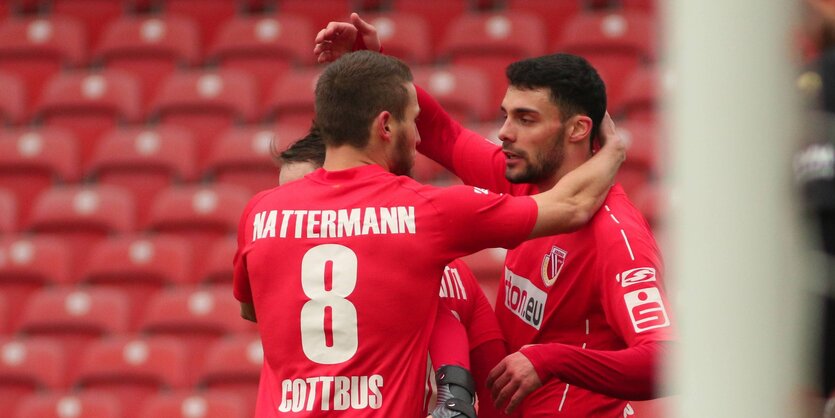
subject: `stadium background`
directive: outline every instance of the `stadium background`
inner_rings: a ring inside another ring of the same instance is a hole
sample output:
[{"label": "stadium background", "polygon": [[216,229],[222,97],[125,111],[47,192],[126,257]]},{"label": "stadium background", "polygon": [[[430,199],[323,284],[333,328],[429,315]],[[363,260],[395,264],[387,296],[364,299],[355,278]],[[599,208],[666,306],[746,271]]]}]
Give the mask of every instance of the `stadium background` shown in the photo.
[{"label": "stadium background", "polygon": [[[587,56],[607,83],[609,110],[631,146],[618,180],[657,230],[663,141],[658,139],[657,9],[650,0],[0,0],[0,276],[0,410],[10,418],[70,417],[251,417],[261,357],[256,328],[239,318],[237,302],[231,297],[231,261],[238,218],[250,195],[277,182],[277,171],[270,158],[270,148],[282,149],[305,133],[313,116],[312,93],[318,71],[312,52],[314,34],[330,20],[344,20],[355,10],[377,27],[387,52],[409,62],[418,82],[468,127],[495,141],[501,122],[498,107],[505,89],[503,66],[519,58],[561,51]],[[498,248],[466,257],[492,303],[504,254]],[[421,156],[413,174],[419,181],[443,185],[457,183],[452,174]],[[658,402],[636,405],[637,416],[657,416]]]}]

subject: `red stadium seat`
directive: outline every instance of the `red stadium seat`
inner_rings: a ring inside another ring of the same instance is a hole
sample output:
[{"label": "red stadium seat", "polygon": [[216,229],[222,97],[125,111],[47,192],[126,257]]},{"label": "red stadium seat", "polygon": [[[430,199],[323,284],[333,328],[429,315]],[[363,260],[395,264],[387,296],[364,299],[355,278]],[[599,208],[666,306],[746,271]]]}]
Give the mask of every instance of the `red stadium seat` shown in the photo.
[{"label": "red stadium seat", "polygon": [[[313,65],[315,57],[310,46],[315,36],[314,27],[304,17],[286,14],[275,16],[259,16],[237,17],[229,21],[220,29],[215,42],[208,52],[208,59],[215,62],[222,68],[229,68],[244,71],[254,77],[258,93],[264,93],[292,67],[300,65]],[[263,102],[264,97],[259,97],[259,103]]]},{"label": "red stadium seat", "polygon": [[52,78],[44,89],[44,93],[36,109],[39,118],[48,126],[64,127],[72,131],[79,141],[82,165],[90,159],[100,137],[106,131],[113,128],[118,123],[124,121],[135,121],[142,117],[138,83],[131,75],[115,70],[107,70],[103,72],[84,72],[62,73]]},{"label": "red stadium seat", "polygon": [[90,49],[97,44],[103,29],[112,21],[119,17],[123,12],[127,0],[52,0],[51,7],[52,15],[57,16],[64,16],[73,18],[83,24],[87,35],[87,48]]},{"label": "red stadium seat", "polygon": [[[41,290],[32,295],[23,311],[18,331],[32,337],[47,340],[59,347],[66,353],[78,354],[99,338],[108,334],[125,332],[128,328],[128,298],[120,292],[109,289],[82,289],[66,287],[55,287]],[[71,377],[79,364],[74,361],[67,364],[67,371]]]},{"label": "red stadium seat", "polygon": [[658,2],[655,0],[621,0],[621,4],[625,10],[635,10],[645,12],[653,15],[657,12],[658,6]]},{"label": "red stadium seat", "polygon": [[15,195],[10,191],[0,188],[0,235],[14,232],[18,230],[18,207]]},{"label": "red stadium seat", "polygon": [[488,100],[491,105],[498,107],[504,96],[507,84],[505,73],[506,66],[512,62],[522,58],[541,55],[545,52],[545,35],[543,23],[537,16],[520,12],[505,12],[500,14],[466,14],[461,16],[452,23],[439,52],[440,56],[449,58],[453,64],[466,65],[482,69],[491,82],[491,94]]},{"label": "red stadium seat", "polygon": [[363,14],[363,19],[373,25],[376,29],[386,54],[400,58],[410,64],[426,64],[431,62],[433,58],[433,52],[431,48],[429,28],[425,20],[420,16],[407,13],[392,12],[367,15]]},{"label": "red stadium seat", "polygon": [[217,71],[195,71],[183,73],[175,73],[165,80],[154,103],[152,112],[163,122],[183,126],[191,131],[197,145],[199,162],[203,162],[207,156],[217,134],[227,129],[236,122],[245,122],[253,120],[256,110],[256,92],[253,80],[244,73],[238,71],[221,69]]},{"label": "red stadium seat", "polygon": [[658,155],[660,154],[658,148],[662,145],[658,138],[658,129],[655,124],[637,120],[621,122],[617,126],[619,135],[628,143],[627,158],[620,168],[615,180],[620,183],[630,197],[634,197],[638,190],[655,178],[662,169],[658,165],[659,160]]},{"label": "red stadium seat", "polygon": [[146,401],[139,418],[156,418],[160,417],[171,418],[238,418],[251,417],[250,408],[240,397],[231,394],[207,392],[199,393],[186,391],[172,394],[159,394]]},{"label": "red stadium seat", "polygon": [[314,34],[327,25],[331,21],[348,21],[353,5],[351,0],[318,0],[314,2],[307,0],[282,0],[278,2],[278,10],[280,14],[293,14],[303,16],[309,20],[312,24],[314,29]]},{"label": "red stadium seat", "polygon": [[210,187],[204,186],[196,186],[176,187],[165,190],[154,200],[147,229],[155,232],[176,234],[189,240],[193,249],[194,271],[198,271],[198,266],[203,263],[212,244],[219,238],[236,233],[241,214],[252,195],[241,188],[230,185],[219,184]]},{"label": "red stadium seat", "polygon": [[606,11],[582,13],[574,17],[565,27],[555,46],[555,50],[580,55],[589,60],[600,72],[607,86],[607,91],[609,108],[616,109],[620,106],[620,100],[626,78],[641,65],[654,59],[656,42],[652,20],[645,14],[638,12],[615,13]]},{"label": "red stadium seat", "polygon": [[80,361],[80,370],[74,382],[76,386],[90,393],[101,393],[111,395],[119,401],[123,414],[123,418],[138,418],[141,406],[146,401],[163,389],[181,389],[186,383],[186,374],[185,365],[189,354],[179,342],[166,337],[135,338],[128,336],[117,336],[98,341],[83,352]]},{"label": "red stadium seat", "polygon": [[207,352],[205,364],[199,374],[199,384],[211,390],[221,391],[236,394],[247,400],[250,405],[255,405],[260,375],[264,359],[264,354],[260,339],[257,334],[239,334],[221,340],[213,344]]},{"label": "red stadium seat", "polygon": [[22,129],[0,131],[0,187],[12,192],[17,200],[20,224],[24,224],[28,221],[33,203],[39,194],[56,183],[78,180],[79,160],[76,140],[71,132],[60,128]]},{"label": "red stadium seat", "polygon": [[131,316],[131,329],[137,326],[152,296],[167,285],[188,283],[192,280],[191,269],[191,248],[186,240],[173,236],[144,236],[128,234],[104,240],[92,248],[88,261],[79,276],[83,282],[95,285],[96,288],[107,287],[121,290],[130,298]]},{"label": "red stadium seat", "polygon": [[660,232],[659,228],[663,227],[662,222],[662,217],[665,212],[665,195],[660,185],[653,181],[645,184],[634,193],[632,200],[635,206],[643,215],[652,229],[656,232]]},{"label": "red stadium seat", "polygon": [[70,18],[54,16],[47,18],[19,19],[10,19],[0,22],[0,71],[4,71],[17,75],[25,83],[27,95],[26,103],[30,110],[40,96],[44,82],[65,66],[75,67],[81,65],[86,58],[85,44],[86,39],[83,27],[76,21]]},{"label": "red stadium seat", "polygon": [[121,407],[117,400],[107,395],[82,392],[78,393],[51,392],[31,395],[23,399],[16,413],[12,418],[68,418],[73,417],[96,418],[122,418]]},{"label": "red stadium seat", "polygon": [[216,183],[226,183],[244,187],[253,195],[262,190],[276,187],[278,183],[278,169],[270,156],[274,145],[278,150],[277,136],[273,130],[255,126],[235,127],[228,130],[220,136],[207,162],[206,171],[213,176]]},{"label": "red stadium seat", "polygon": [[202,44],[204,49],[213,43],[215,38],[217,28],[221,27],[230,19],[234,16],[237,10],[237,2],[226,0],[167,0],[161,3],[165,14],[181,16],[186,17],[195,21],[199,30],[201,46]]},{"label": "red stadium seat", "polygon": [[98,186],[72,186],[47,190],[40,195],[34,205],[32,216],[28,224],[28,230],[38,233],[59,236],[66,240],[73,253],[74,271],[82,266],[88,250],[98,241],[113,233],[125,233],[133,230],[135,219],[133,199],[128,192],[114,186],[100,185]]},{"label": "red stadium seat", "polygon": [[188,368],[192,373],[190,381],[195,383],[197,370],[204,362],[207,348],[222,336],[256,329],[254,324],[240,317],[240,305],[232,296],[231,287],[208,289],[194,289],[187,287],[177,287],[157,293],[151,300],[139,327],[139,331],[152,335],[165,335],[175,337],[185,343],[190,354],[188,361]]},{"label": "red stadium seat", "polygon": [[415,84],[423,88],[435,98],[453,118],[463,123],[474,121],[484,121],[496,118],[499,113],[499,102],[492,103],[488,101],[493,97],[491,93],[492,88],[489,77],[481,69],[468,66],[451,65],[445,68],[431,67],[419,67],[414,70],[414,76]]},{"label": "red stadium seat", "polygon": [[22,123],[28,116],[26,112],[28,104],[27,102],[26,87],[18,76],[10,73],[2,72],[0,75],[0,83],[3,87],[3,92],[0,96],[0,123],[9,124],[9,125]]},{"label": "red stadium seat", "polygon": [[[6,300],[7,296],[4,294],[0,294],[0,335],[4,335],[10,332],[10,325],[11,312],[9,309],[9,305]],[[17,312],[14,313],[17,314]]]},{"label": "red stadium seat", "polygon": [[659,100],[660,102],[659,92],[662,88],[659,84],[661,80],[654,67],[642,67],[632,73],[626,81],[620,109],[616,111],[617,115],[625,118],[628,120],[639,120],[653,122],[659,118],[658,112],[660,111]]},{"label": "red stadium seat", "polygon": [[430,39],[431,51],[434,55],[438,51],[442,41],[446,38],[453,21],[468,10],[468,0],[392,0],[391,5],[392,11],[396,12],[407,13],[419,16],[426,22],[430,31]]},{"label": "red stadium seat", "polygon": [[9,312],[15,314],[10,316],[12,329],[16,328],[22,312],[30,296],[36,291],[47,285],[69,283],[73,278],[70,273],[71,263],[71,254],[65,243],[59,239],[40,236],[36,235],[27,237],[22,237],[7,235],[0,238],[0,292],[5,296]]},{"label": "red stadium seat", "polygon": [[156,95],[160,82],[180,67],[184,67],[198,63],[200,53],[200,46],[198,29],[192,21],[182,17],[165,15],[152,17],[125,17],[115,21],[108,26],[103,34],[102,39],[95,51],[94,60],[102,64],[105,68],[116,69],[131,73],[141,83],[143,109],[147,110],[152,100]]},{"label": "red stadium seat", "polygon": [[276,83],[271,90],[265,103],[263,116],[269,120],[274,120],[277,124],[309,126],[315,116],[314,103],[315,99],[314,92],[318,78],[322,71],[321,68],[312,67],[291,71]]},{"label": "red stadium seat", "polygon": [[534,14],[540,17],[545,25],[546,35],[547,40],[557,39],[567,22],[575,15],[581,12],[583,5],[583,1],[573,0],[507,0],[507,10],[525,12]]},{"label": "red stadium seat", "polygon": [[196,172],[196,149],[190,131],[178,126],[161,125],[154,127],[136,126],[114,129],[104,134],[86,171],[88,176],[95,178],[98,183],[119,186],[131,192],[137,205],[137,218],[140,224],[145,222],[153,200],[160,191],[176,183],[193,179]]},{"label": "red stadium seat", "polygon": [[65,366],[68,360],[61,348],[43,340],[11,338],[0,336],[0,403],[3,407],[4,414],[11,414],[26,395],[33,394],[40,390],[54,390],[66,387]]},{"label": "red stadium seat", "polygon": [[207,284],[228,286],[232,284],[233,270],[232,260],[237,249],[237,239],[234,235],[217,239],[212,245],[209,251],[208,256],[202,267],[198,272],[197,278],[199,282]]}]

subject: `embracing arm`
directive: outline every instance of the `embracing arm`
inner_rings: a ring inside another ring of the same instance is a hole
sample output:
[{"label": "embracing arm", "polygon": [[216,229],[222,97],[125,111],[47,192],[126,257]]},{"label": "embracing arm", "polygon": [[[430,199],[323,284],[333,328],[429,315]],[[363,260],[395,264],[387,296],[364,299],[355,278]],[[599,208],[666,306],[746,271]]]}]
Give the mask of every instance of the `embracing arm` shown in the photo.
[{"label": "embracing arm", "polygon": [[558,378],[563,382],[612,397],[628,400],[645,400],[657,397],[657,383],[660,366],[672,343],[668,341],[653,341],[616,351],[588,350],[579,347],[556,343],[530,346],[522,349],[521,353],[530,360],[539,377],[543,382],[552,377]]}]

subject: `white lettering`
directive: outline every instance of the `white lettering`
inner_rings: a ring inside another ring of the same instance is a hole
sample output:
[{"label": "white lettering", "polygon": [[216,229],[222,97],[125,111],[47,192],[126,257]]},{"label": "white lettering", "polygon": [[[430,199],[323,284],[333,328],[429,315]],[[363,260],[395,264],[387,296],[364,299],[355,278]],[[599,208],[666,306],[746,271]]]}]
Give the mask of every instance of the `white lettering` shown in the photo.
[{"label": "white lettering", "polygon": [[295,238],[302,238],[302,230],[303,220],[308,211],[304,210],[297,210],[293,212],[295,216]]},{"label": "white lettering", "polygon": [[259,212],[261,213],[256,213],[253,224],[253,235],[252,242],[262,237],[263,230],[264,216],[263,216],[265,212]]},{"label": "white lettering", "polygon": [[308,212],[307,225],[307,238],[319,238],[321,234],[317,233],[317,228],[315,227],[319,225],[319,221],[315,218],[321,214],[321,211],[316,210],[312,210]]},{"label": "white lettering", "polygon": [[262,233],[259,238],[275,238],[275,232],[277,211],[272,209],[267,217],[266,224]]},{"label": "white lettering", "polygon": [[381,207],[380,210],[380,234],[394,233],[398,233],[397,216],[397,209],[392,207],[392,208]]},{"label": "white lettering", "polygon": [[[295,238],[339,238],[363,235],[398,234],[416,234],[415,213],[413,206],[399,206],[397,207],[376,207],[330,210],[293,210],[287,209],[279,211],[281,218],[278,234],[279,238],[288,238],[288,232]],[[266,238],[275,238],[279,213],[278,209],[256,213],[253,220],[253,241]]]},{"label": "white lettering", "polygon": [[337,237],[349,237],[353,235],[358,235],[360,231],[360,213],[359,209],[353,209],[349,212],[345,209],[340,209],[337,216],[338,224]]},{"label": "white lettering", "polygon": [[288,220],[292,215],[293,211],[289,210],[282,210],[282,223],[280,233],[280,237],[285,239],[287,235],[286,235],[288,227]]},{"label": "white lettering", "polygon": [[505,267],[505,277],[504,281],[505,295],[504,306],[525,322],[537,329],[541,328],[544,311],[544,307],[547,300],[547,294],[526,278],[515,274]]},{"label": "white lettering", "polygon": [[292,395],[288,399],[288,393],[293,394],[292,385],[292,380],[287,379],[282,382],[282,401],[278,409],[281,412],[290,412],[292,405]]},{"label": "white lettering", "polygon": [[397,207],[398,216],[399,220],[399,226],[398,233],[406,233],[407,230],[408,233],[415,234],[415,220],[414,209],[413,205],[408,207]]},{"label": "white lettering", "polygon": [[350,378],[343,376],[335,376],[334,406],[334,410],[346,410],[350,405]]},{"label": "white lettering", "polygon": [[380,234],[380,230],[378,224],[376,213],[374,208],[366,208],[365,211],[363,220],[362,235],[368,235],[370,230],[375,234]]},{"label": "white lettering", "polygon": [[336,212],[332,210],[326,210],[322,211],[321,232],[321,237],[323,238],[336,237],[336,227],[335,223],[336,217]]},{"label": "white lettering", "polygon": [[[281,412],[287,412],[345,410],[380,409],[383,404],[383,396],[381,390],[383,383],[383,377],[379,375],[369,376],[317,376],[304,378],[286,379],[282,381],[282,388],[281,401],[277,409]],[[321,400],[317,403],[317,393],[321,393]]]}]

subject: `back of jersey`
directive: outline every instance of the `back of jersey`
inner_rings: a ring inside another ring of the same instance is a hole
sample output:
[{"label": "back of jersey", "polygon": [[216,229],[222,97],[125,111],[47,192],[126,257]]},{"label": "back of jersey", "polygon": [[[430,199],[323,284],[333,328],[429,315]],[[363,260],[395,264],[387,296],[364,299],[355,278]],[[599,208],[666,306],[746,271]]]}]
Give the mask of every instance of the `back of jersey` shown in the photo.
[{"label": "back of jersey", "polygon": [[421,185],[406,177],[397,177],[375,164],[339,171],[318,170],[303,179],[260,194],[250,202],[239,227],[238,250],[235,261],[235,296],[243,302],[253,302],[264,347],[265,362],[259,392],[258,416],[281,416],[420,417],[427,369],[428,340],[438,303],[438,291],[444,266],[457,257],[488,247],[514,247],[529,235],[536,220],[537,205],[531,198],[492,194],[486,190],[464,186],[443,189]]}]

